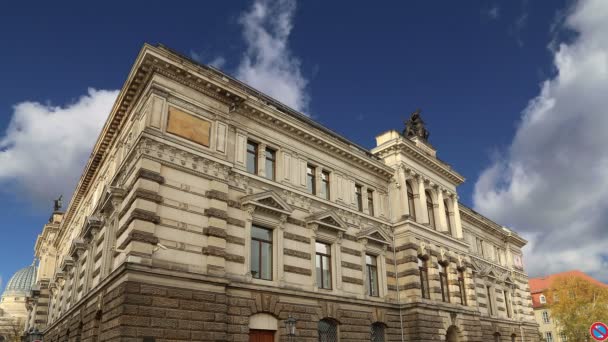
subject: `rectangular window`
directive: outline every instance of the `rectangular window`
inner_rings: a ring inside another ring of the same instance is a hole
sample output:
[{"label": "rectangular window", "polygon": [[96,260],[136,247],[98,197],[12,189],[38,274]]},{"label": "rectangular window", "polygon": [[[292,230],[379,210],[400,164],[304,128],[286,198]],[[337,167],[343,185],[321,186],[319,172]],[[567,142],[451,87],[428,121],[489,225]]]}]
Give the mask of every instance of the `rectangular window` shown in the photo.
[{"label": "rectangular window", "polygon": [[368,190],[367,193],[367,200],[369,215],[374,216],[374,207],[373,194],[373,190]]},{"label": "rectangular window", "polygon": [[545,334],[545,338],[546,342],[553,342],[553,339],[552,332],[546,332]]},{"label": "rectangular window", "polygon": [[484,244],[482,239],[476,238],[477,244],[477,250],[478,254],[484,257],[485,253],[484,252]]},{"label": "rectangular window", "polygon": [[492,303],[491,288],[488,286],[486,286],[487,302],[487,306],[489,315],[494,315],[494,312]]},{"label": "rectangular window", "polygon": [[426,261],[420,258],[418,258],[418,266],[420,275],[421,289],[422,298],[430,299],[429,283],[428,278],[428,270],[426,266]]},{"label": "rectangular window", "polygon": [[272,280],[272,254],[272,230],[253,225],[251,232],[251,271],[252,277],[257,279]]},{"label": "rectangular window", "polygon": [[255,142],[247,141],[247,171],[252,174],[258,174],[258,166],[257,168],[258,162],[258,146]]},{"label": "rectangular window", "polygon": [[271,180],[275,180],[276,168],[276,151],[275,151],[271,149],[267,148],[265,152],[265,174],[266,178]]},{"label": "rectangular window", "polygon": [[512,317],[511,306],[510,298],[509,294],[507,291],[503,291],[505,304],[506,307],[507,317],[510,318]]},{"label": "rectangular window", "polygon": [[567,337],[565,333],[563,332],[560,333],[560,338],[562,342],[567,341]]},{"label": "rectangular window", "polygon": [[545,324],[549,324],[550,322],[549,314],[548,311],[543,311],[542,314],[543,321]]},{"label": "rectangular window", "polygon": [[324,289],[332,289],[331,268],[331,246],[323,243],[317,242],[316,245],[316,265],[317,287]]},{"label": "rectangular window", "polygon": [[355,191],[357,207],[357,210],[361,212],[363,211],[362,200],[362,186],[356,184],[355,187]]},{"label": "rectangular window", "polygon": [[443,265],[439,264],[438,266],[439,268],[440,288],[441,288],[442,300],[449,303],[450,302],[449,295],[449,287],[447,275],[447,270]]},{"label": "rectangular window", "polygon": [[316,173],[316,168],[310,165],[307,165],[307,189],[308,193],[315,195],[316,193],[316,178],[315,171]]},{"label": "rectangular window", "polygon": [[377,257],[372,255],[366,254],[367,281],[368,294],[375,297],[379,296],[378,274],[377,267]]},{"label": "rectangular window", "polygon": [[323,199],[329,200],[330,198],[330,187],[329,172],[327,171],[322,171],[321,174],[321,186],[320,197],[325,198]]},{"label": "rectangular window", "polygon": [[465,281],[464,272],[462,271],[458,271],[458,281],[459,289],[461,297],[461,304],[465,306],[467,305],[466,294]]}]

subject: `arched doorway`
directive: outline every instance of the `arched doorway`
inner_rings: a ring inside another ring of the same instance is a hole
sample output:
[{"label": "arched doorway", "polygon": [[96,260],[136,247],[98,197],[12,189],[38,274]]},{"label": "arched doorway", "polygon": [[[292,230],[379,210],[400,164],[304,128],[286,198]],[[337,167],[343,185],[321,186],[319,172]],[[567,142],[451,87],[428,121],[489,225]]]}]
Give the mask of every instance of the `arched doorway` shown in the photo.
[{"label": "arched doorway", "polygon": [[446,341],[449,342],[460,342],[459,333],[458,328],[455,326],[450,326],[447,331],[446,336]]},{"label": "arched doorway", "polygon": [[249,324],[249,342],[275,342],[275,334],[278,328],[278,323],[277,319],[273,316],[269,314],[265,313],[259,313],[250,317]]}]

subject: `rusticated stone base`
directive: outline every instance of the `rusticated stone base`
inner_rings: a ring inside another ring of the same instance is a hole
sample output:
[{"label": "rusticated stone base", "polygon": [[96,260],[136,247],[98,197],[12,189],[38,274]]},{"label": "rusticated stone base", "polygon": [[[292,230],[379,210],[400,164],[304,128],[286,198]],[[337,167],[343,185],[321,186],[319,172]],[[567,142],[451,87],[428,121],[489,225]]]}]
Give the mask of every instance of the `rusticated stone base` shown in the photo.
[{"label": "rusticated stone base", "polygon": [[[53,323],[45,333],[45,341],[142,341],[146,337],[146,341],[196,341],[223,341],[248,342],[250,317],[261,313],[271,315],[277,319],[277,341],[286,341],[284,322],[290,315],[297,319],[297,342],[318,342],[318,321],[327,317],[338,323],[340,341],[355,342],[370,342],[370,325],[379,322],[385,324],[385,341],[402,341],[402,334],[404,341],[445,341],[448,328],[456,326],[460,341],[482,342],[495,341],[495,334],[500,333],[500,341],[522,341],[521,336],[522,331],[526,341],[538,341],[538,334],[534,332],[534,326],[523,326],[507,321],[481,317],[474,308],[464,308],[453,305],[442,306],[428,303],[411,303],[402,305],[400,324],[400,313],[397,304],[378,303],[318,296],[281,290],[274,292],[214,284],[208,286],[199,281],[189,284],[181,283],[181,287],[161,286],[155,282],[147,283],[127,281],[115,286],[104,294],[97,295],[79,304],[57,323]],[[211,287],[216,292],[191,289]]]}]

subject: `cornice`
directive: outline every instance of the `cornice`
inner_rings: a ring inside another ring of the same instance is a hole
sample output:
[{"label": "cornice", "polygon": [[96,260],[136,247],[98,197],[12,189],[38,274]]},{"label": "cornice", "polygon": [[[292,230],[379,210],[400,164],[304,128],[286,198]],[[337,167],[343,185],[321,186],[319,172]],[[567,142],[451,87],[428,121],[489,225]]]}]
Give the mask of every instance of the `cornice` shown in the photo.
[{"label": "cornice", "polygon": [[511,230],[506,229],[502,226],[494,222],[464,205],[459,204],[460,214],[462,220],[467,221],[478,227],[482,227],[488,232],[493,233],[496,235],[500,236],[503,241],[507,242],[511,242],[515,244],[520,247],[523,247],[527,242],[527,241]]},{"label": "cornice", "polygon": [[333,156],[366,169],[386,179],[390,179],[394,172],[394,170],[379,160],[368,151],[358,147],[355,149],[353,143],[347,144],[332,136],[320,130],[311,130],[310,127],[303,126],[295,122],[284,113],[271,106],[265,105],[255,100],[250,99],[244,102],[238,110],[239,113],[265,126],[275,128],[280,128],[294,139],[332,154]]},{"label": "cornice", "polygon": [[392,154],[399,153],[403,153],[424,165],[452,182],[456,185],[462,184],[466,179],[447,164],[434,157],[430,156],[419,148],[412,142],[400,136],[399,138],[390,140],[375,148],[370,151],[382,159]]}]

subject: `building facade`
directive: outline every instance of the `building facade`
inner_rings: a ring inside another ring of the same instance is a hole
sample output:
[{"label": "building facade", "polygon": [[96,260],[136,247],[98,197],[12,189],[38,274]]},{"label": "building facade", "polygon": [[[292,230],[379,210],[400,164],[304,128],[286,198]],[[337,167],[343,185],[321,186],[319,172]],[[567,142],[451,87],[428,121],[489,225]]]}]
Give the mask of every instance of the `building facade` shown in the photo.
[{"label": "building facade", "polygon": [[549,342],[564,342],[568,340],[567,336],[562,330],[559,323],[552,317],[550,306],[553,300],[549,292],[553,289],[552,286],[555,280],[559,278],[570,277],[580,278],[590,283],[603,287],[608,287],[608,285],[597,280],[578,270],[569,271],[553,274],[543,277],[529,279],[529,286],[532,298],[532,302],[535,319],[539,326],[539,331],[542,341]]},{"label": "building facade", "polygon": [[30,265],[19,270],[9,279],[0,298],[0,342],[19,341],[25,326],[28,315],[27,305],[26,307],[27,300],[35,283],[36,269],[36,265]]},{"label": "building facade", "polygon": [[405,132],[389,131],[376,137],[377,145],[370,152],[263,94],[213,68],[202,66],[164,47],[144,45],[102,131],[65,213],[46,225],[35,249],[40,261],[39,293],[48,293],[48,301],[32,298],[30,325],[44,331],[45,341],[149,341],[172,340],[222,341],[287,341],[285,322],[289,317],[296,319],[296,341],[538,341],[538,333],[531,306],[528,278],[521,266],[523,238],[458,203],[457,187],[465,179],[437,157],[419,112],[412,114]]}]

